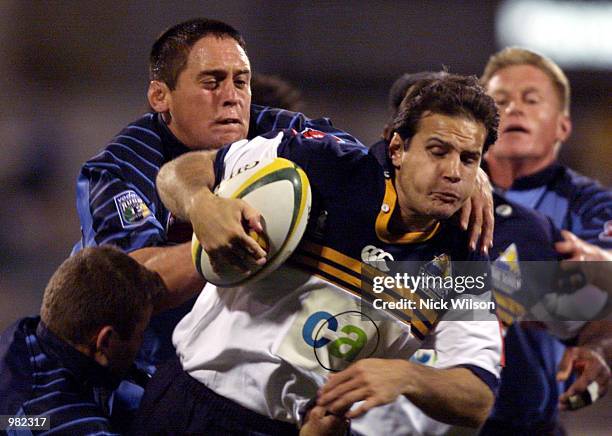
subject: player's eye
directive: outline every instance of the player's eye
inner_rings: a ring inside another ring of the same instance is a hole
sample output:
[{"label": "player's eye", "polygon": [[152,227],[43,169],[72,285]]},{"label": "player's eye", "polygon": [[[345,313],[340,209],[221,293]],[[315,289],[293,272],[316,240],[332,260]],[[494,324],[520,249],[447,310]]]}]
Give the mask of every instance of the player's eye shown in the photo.
[{"label": "player's eye", "polygon": [[435,147],[430,147],[429,150],[430,153],[435,156],[440,157],[444,156],[446,153],[447,152],[445,148],[438,146],[433,146]]},{"label": "player's eye", "polygon": [[216,80],[212,79],[208,79],[201,82],[202,86],[206,89],[215,89],[219,86],[219,82]]},{"label": "player's eye", "polygon": [[462,155],[461,158],[462,163],[463,163],[468,166],[471,166],[477,163],[478,162],[478,158],[476,156],[472,155]]}]

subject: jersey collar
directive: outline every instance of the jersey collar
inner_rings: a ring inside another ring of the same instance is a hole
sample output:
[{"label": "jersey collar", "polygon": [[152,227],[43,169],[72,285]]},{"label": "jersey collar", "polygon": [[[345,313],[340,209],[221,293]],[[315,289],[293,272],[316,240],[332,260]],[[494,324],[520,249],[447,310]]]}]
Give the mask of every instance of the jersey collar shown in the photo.
[{"label": "jersey collar", "polygon": [[[526,176],[515,179],[509,190],[529,190],[548,185],[552,181],[557,179],[564,170],[564,166],[557,162],[553,162],[552,164],[537,172]],[[485,173],[489,174],[489,168],[484,158],[481,165]]]},{"label": "jersey collar", "polygon": [[510,190],[528,190],[547,185],[552,181],[556,179],[563,170],[563,166],[555,161],[549,166],[533,174],[518,178],[514,182]]},{"label": "jersey collar", "polygon": [[162,118],[160,113],[155,113],[154,118],[157,125],[158,123],[163,152],[167,162],[191,150],[175,137],[175,136],[170,130],[165,122]]},{"label": "jersey collar", "polygon": [[102,366],[92,359],[79,351],[50,331],[41,319],[36,329],[36,335],[38,339],[40,347],[43,352],[59,362],[66,368],[72,372],[80,382],[89,384],[93,386],[101,386],[113,390],[120,384],[120,378],[116,376],[108,369]]},{"label": "jersey collar", "polygon": [[391,217],[396,207],[399,207],[397,203],[397,195],[391,179],[385,172],[385,193],[382,206],[376,220],[375,227],[376,234],[379,239],[384,242],[396,244],[400,244],[419,243],[427,241],[437,234],[440,229],[440,222],[436,221],[427,229],[423,231],[408,232],[403,234],[393,234],[388,230]]}]

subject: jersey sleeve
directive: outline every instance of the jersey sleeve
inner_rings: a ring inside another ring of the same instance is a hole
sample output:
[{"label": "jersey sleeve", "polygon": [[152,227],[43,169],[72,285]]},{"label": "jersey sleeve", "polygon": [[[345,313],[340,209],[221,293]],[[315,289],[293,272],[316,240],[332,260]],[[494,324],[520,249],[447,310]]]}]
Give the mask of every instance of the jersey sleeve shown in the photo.
[{"label": "jersey sleeve", "polygon": [[575,198],[569,210],[569,230],[581,239],[605,249],[612,249],[612,191],[604,188],[591,180],[590,183],[582,185],[575,193]]},{"label": "jersey sleeve", "polygon": [[155,192],[155,186],[150,180],[143,177],[133,177],[133,181],[129,181],[118,164],[111,162],[90,162],[83,167],[77,182],[77,210],[81,225],[82,238],[75,251],[83,247],[110,244],[117,246],[126,252],[149,246],[155,246],[163,243],[165,236],[164,225],[157,219],[158,205],[155,198],[151,199]]},{"label": "jersey sleeve", "polygon": [[457,280],[461,276],[474,277],[475,285],[464,290],[458,288],[456,283],[449,310],[446,311],[426,341],[433,346],[437,356],[436,367],[440,368],[463,367],[467,368],[489,386],[493,392],[497,389],[503,358],[501,327],[494,311],[490,266],[488,257],[477,252],[470,252],[465,258],[469,262],[454,262],[453,266]]},{"label": "jersey sleeve", "polygon": [[282,157],[292,161],[301,167],[306,173],[313,189],[317,189],[321,192],[342,192],[340,185],[344,181],[346,185],[354,186],[353,176],[364,159],[369,158],[365,147],[358,143],[338,140],[331,135],[324,135],[320,138],[310,138],[291,130],[270,132],[249,141],[244,139],[220,150],[217,154],[215,165],[216,184],[244,165],[261,159],[268,158]]},{"label": "jersey sleeve", "polygon": [[346,132],[333,126],[332,121],[328,118],[311,119],[302,113],[275,108],[259,106],[253,104],[251,107],[251,120],[248,138],[251,139],[257,136],[262,135],[274,130],[291,129],[308,137],[319,139],[326,135],[330,135],[341,141],[345,141],[351,143],[363,144],[353,136]]},{"label": "jersey sleeve", "polygon": [[432,336],[437,359],[435,366],[439,368],[464,367],[469,369],[493,390],[497,388],[503,360],[501,328],[494,315],[491,320],[479,321],[463,321],[454,319],[450,310],[436,326]]}]

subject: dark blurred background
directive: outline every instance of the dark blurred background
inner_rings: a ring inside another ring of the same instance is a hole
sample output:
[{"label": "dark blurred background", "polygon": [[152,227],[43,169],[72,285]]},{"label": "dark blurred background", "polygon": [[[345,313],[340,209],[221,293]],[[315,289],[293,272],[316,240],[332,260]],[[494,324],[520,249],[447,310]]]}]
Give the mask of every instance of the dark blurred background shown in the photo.
[{"label": "dark blurred background", "polygon": [[[194,16],[206,16],[226,21],[243,32],[254,71],[281,75],[303,91],[304,112],[313,117],[325,115],[369,145],[377,139],[387,115],[387,92],[396,77],[405,72],[449,68],[451,72],[480,75],[489,55],[507,44],[519,44],[541,51],[561,63],[572,82],[574,133],[562,150],[562,161],[609,186],[612,182],[612,94],[612,2],[550,1],[390,1],[380,0],[336,2],[237,1],[46,1],[6,0],[0,1],[0,98],[4,109],[0,114],[0,193],[2,200],[0,238],[0,329],[23,315],[37,312],[45,282],[80,236],[75,207],[75,182],[81,163],[94,154],[125,125],[146,111],[147,59],[152,40],[166,27]],[[602,410],[608,430],[612,421],[610,406]]]}]

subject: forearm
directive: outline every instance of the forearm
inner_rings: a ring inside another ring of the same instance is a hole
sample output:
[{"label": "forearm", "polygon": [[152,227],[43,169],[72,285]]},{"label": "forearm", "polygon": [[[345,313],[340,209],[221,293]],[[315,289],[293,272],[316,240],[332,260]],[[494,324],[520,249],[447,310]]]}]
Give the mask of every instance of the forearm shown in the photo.
[{"label": "forearm", "polygon": [[494,397],[489,387],[470,371],[464,368],[437,369],[409,362],[411,366],[411,373],[404,394],[408,399],[425,413],[436,420],[455,425],[478,427],[483,423],[489,413],[494,401]]},{"label": "forearm", "polygon": [[601,355],[604,359],[608,366],[612,366],[612,320],[600,320],[598,321],[590,321],[581,329],[578,335],[578,345],[589,348]]},{"label": "forearm", "polygon": [[210,190],[214,185],[215,178],[214,167],[215,152],[189,152],[165,164],[159,171],[156,182],[159,195],[164,204],[173,214],[186,221],[190,221],[189,211],[193,204],[198,201],[198,197],[210,195]]},{"label": "forearm", "polygon": [[177,245],[164,247],[147,247],[131,252],[130,256],[149,269],[155,271],[161,276],[168,291],[165,296],[154,304],[155,313],[178,306],[185,302],[200,292],[205,282],[196,270],[191,259],[191,255],[190,242]]}]

